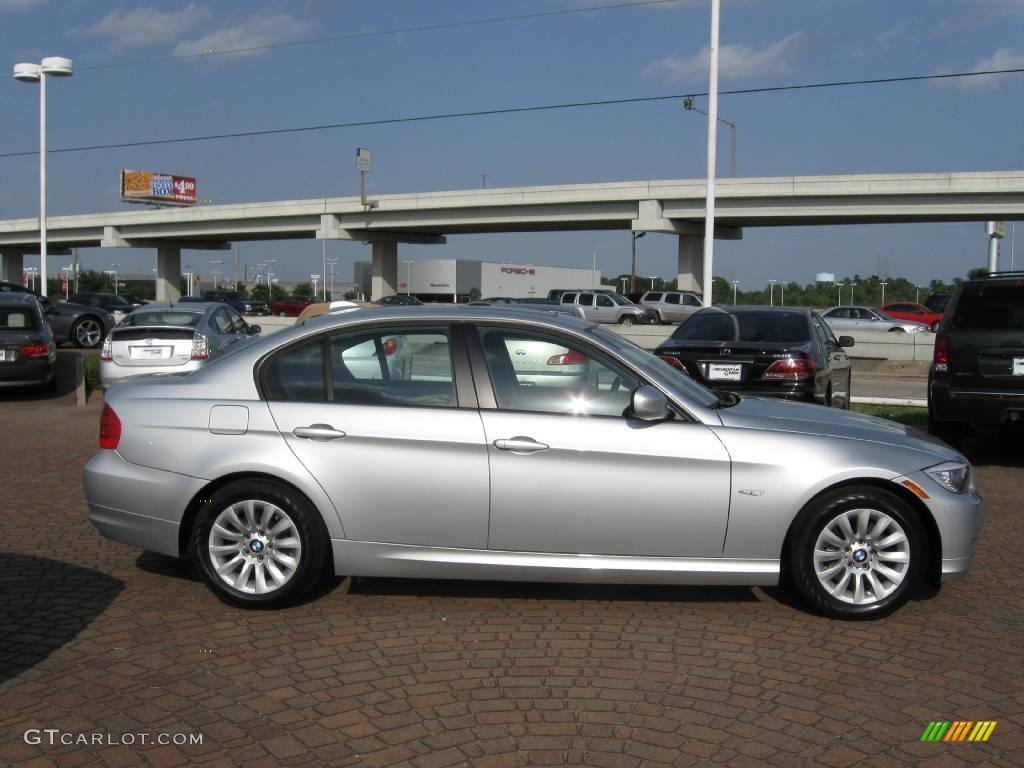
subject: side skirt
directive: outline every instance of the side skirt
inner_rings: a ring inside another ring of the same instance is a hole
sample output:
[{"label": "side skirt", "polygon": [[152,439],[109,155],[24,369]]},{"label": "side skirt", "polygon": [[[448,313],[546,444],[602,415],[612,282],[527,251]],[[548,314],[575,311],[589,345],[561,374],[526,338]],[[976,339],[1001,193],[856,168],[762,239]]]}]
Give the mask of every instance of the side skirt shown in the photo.
[{"label": "side skirt", "polygon": [[379,577],[595,583],[748,586],[773,586],[779,583],[780,560],[753,559],[645,557],[633,556],[543,553],[444,548],[331,539],[335,573],[340,575]]}]

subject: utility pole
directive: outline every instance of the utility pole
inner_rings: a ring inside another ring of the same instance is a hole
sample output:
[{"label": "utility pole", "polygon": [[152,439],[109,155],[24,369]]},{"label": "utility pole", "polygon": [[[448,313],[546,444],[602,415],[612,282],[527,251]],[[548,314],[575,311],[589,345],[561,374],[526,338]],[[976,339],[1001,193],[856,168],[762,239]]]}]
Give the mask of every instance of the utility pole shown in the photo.
[{"label": "utility pole", "polygon": [[636,276],[637,262],[636,241],[646,235],[646,232],[640,232],[632,231],[632,262],[630,282],[630,293],[636,293]]}]

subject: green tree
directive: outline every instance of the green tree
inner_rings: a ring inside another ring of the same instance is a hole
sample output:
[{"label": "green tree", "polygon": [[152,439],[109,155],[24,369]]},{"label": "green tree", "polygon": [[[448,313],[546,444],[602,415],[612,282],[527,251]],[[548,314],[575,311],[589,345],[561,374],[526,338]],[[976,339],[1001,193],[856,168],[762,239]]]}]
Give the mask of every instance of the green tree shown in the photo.
[{"label": "green tree", "polygon": [[293,289],[292,294],[294,296],[301,297],[312,296],[313,292],[312,283],[297,283]]}]

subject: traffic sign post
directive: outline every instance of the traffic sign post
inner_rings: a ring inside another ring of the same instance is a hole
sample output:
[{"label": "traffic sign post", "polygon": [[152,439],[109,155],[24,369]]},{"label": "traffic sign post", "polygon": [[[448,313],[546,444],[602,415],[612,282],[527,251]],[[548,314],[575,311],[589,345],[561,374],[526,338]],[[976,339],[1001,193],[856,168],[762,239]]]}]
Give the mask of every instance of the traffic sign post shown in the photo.
[{"label": "traffic sign post", "polygon": [[374,207],[375,203],[366,199],[365,186],[365,175],[372,170],[372,154],[369,148],[359,147],[356,151],[356,167],[360,174],[360,198],[362,206],[366,209]]}]

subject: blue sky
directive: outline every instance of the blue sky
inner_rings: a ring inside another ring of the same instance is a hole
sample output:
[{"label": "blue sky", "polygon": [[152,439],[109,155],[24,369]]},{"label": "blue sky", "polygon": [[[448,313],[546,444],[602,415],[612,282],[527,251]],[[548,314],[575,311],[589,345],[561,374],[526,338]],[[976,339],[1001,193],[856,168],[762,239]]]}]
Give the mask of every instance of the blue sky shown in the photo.
[{"label": "blue sky", "polygon": [[[76,75],[49,88],[49,147],[60,147],[560,102],[705,91],[709,2],[698,0],[271,49],[259,53],[145,64],[129,62],[192,53],[606,4],[616,0],[362,0],[130,2],[99,0],[0,0],[0,45],[8,64],[59,54],[75,59]],[[379,194],[478,187],[485,172],[490,187],[704,176],[704,117],[664,102],[89,152],[49,155],[50,215],[123,209],[116,192],[120,168],[150,169],[197,176],[200,197],[218,203],[358,194],[354,148],[368,145],[375,153],[369,192]],[[738,172],[740,176],[1006,170],[1021,169],[1022,74],[1002,77],[723,97],[719,113],[738,124]],[[1024,66],[1024,0],[722,0],[722,89]],[[717,244],[715,271],[751,289],[774,279],[810,282],[817,271],[868,275],[887,262],[889,275],[950,279],[986,262],[983,224],[765,229],[747,228],[744,241]],[[401,246],[400,258],[456,257],[589,267],[594,250],[605,275],[629,271],[629,233],[574,233],[451,237],[447,246]],[[38,90],[0,78],[0,153],[38,148]],[[36,215],[38,203],[38,158],[0,158],[0,219]],[[318,241],[242,245],[244,261],[276,256],[278,273],[293,279],[321,270]],[[653,234],[639,242],[641,274],[675,274],[675,238]],[[82,251],[85,267],[149,270],[150,251]],[[353,261],[369,258],[366,245],[329,242],[345,279]],[[728,132],[720,136],[719,171],[728,174]],[[212,254],[189,252],[183,258],[201,270]]]}]

